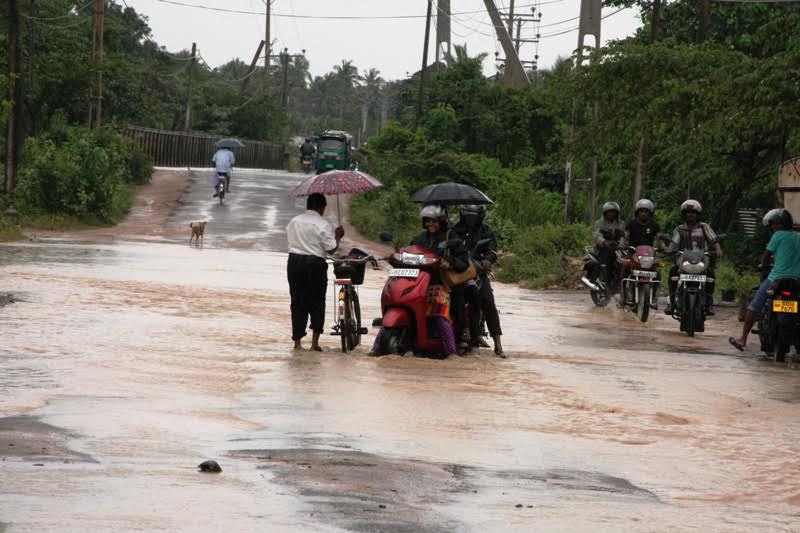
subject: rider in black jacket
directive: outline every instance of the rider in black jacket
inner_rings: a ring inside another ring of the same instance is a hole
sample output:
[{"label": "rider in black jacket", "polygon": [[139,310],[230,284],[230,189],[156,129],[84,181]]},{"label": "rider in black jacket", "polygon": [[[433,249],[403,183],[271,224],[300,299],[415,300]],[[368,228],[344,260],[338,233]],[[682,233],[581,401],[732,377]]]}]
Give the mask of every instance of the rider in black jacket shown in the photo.
[{"label": "rider in black jacket", "polygon": [[[476,205],[464,205],[460,209],[461,219],[453,228],[454,233],[464,241],[467,251],[472,254],[478,268],[479,275],[477,280],[468,283],[465,287],[465,298],[470,305],[469,327],[473,345],[480,345],[481,341],[485,342],[480,337],[480,322],[482,313],[494,342],[494,352],[499,357],[505,357],[501,341],[502,332],[498,313],[495,303],[490,278],[492,265],[497,261],[497,238],[491,227],[484,223],[485,207]],[[475,248],[478,242],[487,239],[491,242],[486,250],[474,255]]]}]

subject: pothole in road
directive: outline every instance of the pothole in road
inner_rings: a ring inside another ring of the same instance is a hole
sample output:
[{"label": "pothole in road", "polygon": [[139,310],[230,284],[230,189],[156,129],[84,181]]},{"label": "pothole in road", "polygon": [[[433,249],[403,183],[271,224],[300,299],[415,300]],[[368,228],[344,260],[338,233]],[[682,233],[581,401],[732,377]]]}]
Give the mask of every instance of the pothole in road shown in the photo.
[{"label": "pothole in road", "polygon": [[501,505],[519,508],[518,499],[523,497],[527,504],[569,493],[583,492],[586,497],[620,497],[659,501],[655,494],[624,479],[600,473],[567,469],[495,471],[462,465],[440,464],[408,459],[392,458],[349,450],[296,449],[242,450],[230,453],[234,457],[255,460],[260,467],[274,473],[278,482],[294,487],[314,509],[314,518],[325,523],[334,523],[352,531],[451,531],[463,528],[453,518],[438,511],[455,502],[485,504],[488,493]]}]

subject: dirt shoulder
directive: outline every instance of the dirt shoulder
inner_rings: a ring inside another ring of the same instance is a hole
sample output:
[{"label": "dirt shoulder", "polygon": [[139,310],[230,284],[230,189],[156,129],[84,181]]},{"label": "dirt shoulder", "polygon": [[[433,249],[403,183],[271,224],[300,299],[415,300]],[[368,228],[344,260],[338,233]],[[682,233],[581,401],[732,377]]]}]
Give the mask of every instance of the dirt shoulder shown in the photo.
[{"label": "dirt shoulder", "polygon": [[87,240],[96,241],[100,240],[133,239],[154,240],[185,233],[185,227],[171,227],[166,223],[181,204],[181,198],[191,183],[191,172],[184,169],[156,169],[150,183],[137,188],[130,213],[116,226],[72,231],[59,231],[25,230],[25,235],[34,240],[39,238],[48,239]]}]

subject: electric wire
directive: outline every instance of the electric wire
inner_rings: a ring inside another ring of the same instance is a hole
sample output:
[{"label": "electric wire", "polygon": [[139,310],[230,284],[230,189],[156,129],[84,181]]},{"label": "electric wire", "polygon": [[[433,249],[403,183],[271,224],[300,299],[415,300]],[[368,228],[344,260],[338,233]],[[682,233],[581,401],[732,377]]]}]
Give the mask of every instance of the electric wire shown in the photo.
[{"label": "electric wire", "polygon": [[40,21],[50,21],[59,20],[76,16],[82,11],[93,4],[92,0],[80,7],[76,8],[73,7],[67,14],[51,17],[41,17],[25,14],[27,13],[21,13],[20,16],[33,20]]}]

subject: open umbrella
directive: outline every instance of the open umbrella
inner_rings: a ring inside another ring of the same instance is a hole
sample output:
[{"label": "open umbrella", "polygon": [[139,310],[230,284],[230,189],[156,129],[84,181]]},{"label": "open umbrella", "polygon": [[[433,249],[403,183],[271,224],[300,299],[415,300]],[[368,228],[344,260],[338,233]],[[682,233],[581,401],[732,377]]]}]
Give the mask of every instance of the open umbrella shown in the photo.
[{"label": "open umbrella", "polygon": [[224,138],[216,141],[213,145],[217,148],[240,148],[245,147],[243,143],[237,139],[231,138]]},{"label": "open umbrella", "polygon": [[[292,195],[296,197],[308,196],[315,193],[319,193],[328,196],[337,195],[337,212],[339,208],[339,194],[360,193],[384,186],[383,184],[373,177],[363,172],[354,170],[333,170],[314,176],[309,177],[293,189]],[[341,224],[340,214],[339,223]]]},{"label": "open umbrella", "polygon": [[477,188],[468,185],[450,182],[427,186],[413,194],[410,200],[415,203],[449,205],[462,205],[469,204],[482,205],[491,204],[494,202]]}]

